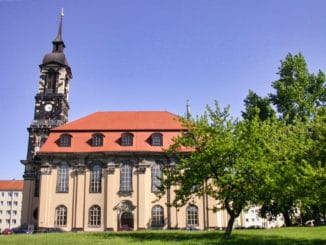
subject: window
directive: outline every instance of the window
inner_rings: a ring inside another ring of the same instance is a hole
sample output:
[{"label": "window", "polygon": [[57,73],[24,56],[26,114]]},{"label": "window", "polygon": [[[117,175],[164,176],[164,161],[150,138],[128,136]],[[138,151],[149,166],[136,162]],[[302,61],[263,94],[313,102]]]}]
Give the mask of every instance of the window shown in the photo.
[{"label": "window", "polygon": [[58,206],[55,210],[55,225],[58,226],[65,226],[67,223],[67,208],[65,206],[62,205]]},{"label": "window", "polygon": [[100,193],[101,191],[101,185],[102,173],[102,169],[100,165],[98,164],[91,166],[90,186],[90,192],[93,193]]},{"label": "window", "polygon": [[71,135],[65,134],[64,134],[60,136],[59,145],[61,147],[70,147],[71,145]]},{"label": "window", "polygon": [[151,138],[151,142],[152,146],[162,146],[163,144],[163,139],[162,134],[158,133],[154,133],[156,134],[152,134]]},{"label": "window", "polygon": [[130,162],[129,161],[125,161],[127,162],[124,162],[121,168],[120,173],[120,191],[123,192],[128,192],[132,191],[132,166]]},{"label": "window", "polygon": [[12,219],[12,223],[11,221],[12,224],[16,224],[16,219]]},{"label": "window", "polygon": [[2,219],[0,219],[0,224],[2,224]]},{"label": "window", "polygon": [[13,204],[14,206],[18,206],[18,202],[16,201],[14,201]]},{"label": "window", "polygon": [[160,227],[164,226],[164,208],[159,205],[157,205],[152,208],[152,222],[151,226],[154,227]]},{"label": "window", "polygon": [[51,71],[47,73],[46,80],[46,84],[45,93],[53,93],[55,92],[57,76],[57,73],[53,71]]},{"label": "window", "polygon": [[12,192],[8,192],[8,196],[11,197],[12,197]]},{"label": "window", "polygon": [[152,167],[151,171],[152,185],[152,192],[159,192],[159,187],[160,187],[162,183],[161,178],[162,180],[163,176],[162,170],[160,164],[157,164],[157,163]]},{"label": "window", "polygon": [[12,205],[12,202],[11,201],[7,201],[7,205],[10,206]]},{"label": "window", "polygon": [[16,216],[17,215],[17,211],[15,210],[13,210],[13,215]]},{"label": "window", "polygon": [[2,215],[3,211],[1,209],[0,211],[0,215]]},{"label": "window", "polygon": [[4,205],[3,201],[0,201],[0,206],[3,206]]},{"label": "window", "polygon": [[123,135],[122,133],[121,140],[121,145],[124,146],[132,146],[133,144],[133,135],[129,133],[124,133]]},{"label": "window", "polygon": [[96,205],[92,206],[89,210],[89,225],[92,226],[100,226],[101,224],[101,208],[99,206]]},{"label": "window", "polygon": [[3,191],[1,194],[3,198],[5,194],[5,193]]},{"label": "window", "polygon": [[6,213],[8,215],[12,214],[11,213],[11,210],[7,210]]},{"label": "window", "polygon": [[101,134],[93,134],[92,137],[92,146],[103,146],[103,135]]},{"label": "window", "polygon": [[187,226],[197,226],[198,224],[198,208],[195,206],[189,206],[186,211],[187,213]]},{"label": "window", "polygon": [[68,165],[64,164],[58,167],[57,180],[57,188],[56,188],[58,193],[67,193],[68,191],[69,172],[69,168]]},{"label": "window", "polygon": [[10,219],[6,219],[6,224],[10,225],[8,224],[10,224]]},{"label": "window", "polygon": [[14,196],[17,197],[19,196],[19,193],[18,192],[14,192]]}]

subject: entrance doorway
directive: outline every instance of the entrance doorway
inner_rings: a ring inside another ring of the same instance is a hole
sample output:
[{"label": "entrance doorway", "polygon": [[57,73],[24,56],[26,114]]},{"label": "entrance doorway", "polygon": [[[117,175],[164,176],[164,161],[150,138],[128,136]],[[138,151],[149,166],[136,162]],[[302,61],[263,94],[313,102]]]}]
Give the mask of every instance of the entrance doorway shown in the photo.
[{"label": "entrance doorway", "polygon": [[120,225],[119,230],[133,230],[134,226],[134,222],[132,213],[130,212],[123,212],[120,217]]}]

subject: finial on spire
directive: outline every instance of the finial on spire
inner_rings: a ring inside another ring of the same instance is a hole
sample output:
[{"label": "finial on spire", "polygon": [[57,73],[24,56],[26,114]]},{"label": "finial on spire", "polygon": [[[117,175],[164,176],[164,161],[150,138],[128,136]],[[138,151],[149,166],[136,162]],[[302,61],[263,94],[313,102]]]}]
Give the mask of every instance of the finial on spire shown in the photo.
[{"label": "finial on spire", "polygon": [[64,10],[62,7],[60,15],[60,21],[59,26],[58,33],[56,37],[53,41],[53,52],[63,52],[63,48],[65,48],[64,41],[63,43],[62,36],[62,25],[64,14]]},{"label": "finial on spire", "polygon": [[61,19],[64,17],[64,8],[61,9],[61,15],[60,13]]}]

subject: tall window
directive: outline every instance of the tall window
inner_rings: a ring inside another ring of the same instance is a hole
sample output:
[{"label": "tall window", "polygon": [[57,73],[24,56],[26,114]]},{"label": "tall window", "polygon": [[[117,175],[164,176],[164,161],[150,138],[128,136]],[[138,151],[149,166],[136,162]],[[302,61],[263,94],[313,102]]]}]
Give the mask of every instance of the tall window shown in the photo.
[{"label": "tall window", "polygon": [[152,208],[152,219],[151,226],[154,227],[160,227],[164,226],[164,208],[159,205],[157,205]]},{"label": "tall window", "polygon": [[58,226],[66,226],[67,224],[67,208],[65,206],[62,205],[58,206],[55,210],[55,225]]},{"label": "tall window", "polygon": [[53,71],[51,71],[47,73],[46,80],[46,84],[45,93],[55,93],[57,77],[57,73]]},{"label": "tall window", "polygon": [[197,226],[198,224],[198,208],[195,206],[188,206],[186,210],[187,214],[187,226]]},{"label": "tall window", "polygon": [[61,147],[70,147],[71,145],[71,135],[65,134],[64,134],[60,136],[59,145]]},{"label": "tall window", "polygon": [[159,192],[159,187],[160,187],[162,183],[161,178],[162,180],[163,176],[162,170],[160,164],[157,164],[157,163],[152,167],[151,172],[151,176],[152,180],[151,183],[152,188],[152,192]]},{"label": "tall window", "polygon": [[98,164],[91,166],[90,186],[90,192],[93,193],[99,193],[101,192],[102,174],[102,169],[100,165]]},{"label": "tall window", "polygon": [[158,133],[155,133],[151,135],[151,142],[152,146],[162,146],[163,144],[163,139],[162,134]]},{"label": "tall window", "polygon": [[57,188],[56,188],[58,193],[67,193],[68,191],[69,172],[69,169],[68,165],[64,164],[63,164],[58,167],[57,180]]},{"label": "tall window", "polygon": [[92,146],[103,146],[103,135],[101,134],[93,134],[92,137]]},{"label": "tall window", "polygon": [[123,135],[122,133],[121,140],[121,145],[124,146],[132,146],[133,144],[133,135],[129,133],[124,133]]},{"label": "tall window", "polygon": [[130,162],[128,161],[127,161],[123,163],[120,172],[120,191],[123,192],[128,192],[132,191],[132,166]]},{"label": "tall window", "polygon": [[99,206],[95,205],[94,204],[91,208],[90,206],[89,213],[89,225],[92,226],[100,226],[101,224],[101,208]]}]

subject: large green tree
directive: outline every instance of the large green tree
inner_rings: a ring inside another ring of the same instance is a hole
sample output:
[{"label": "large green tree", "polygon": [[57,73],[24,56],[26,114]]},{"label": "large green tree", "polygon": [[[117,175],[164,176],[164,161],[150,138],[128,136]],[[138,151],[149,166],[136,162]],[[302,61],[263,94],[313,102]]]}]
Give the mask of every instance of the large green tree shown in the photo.
[{"label": "large green tree", "polygon": [[[219,208],[226,209],[230,217],[225,234],[226,239],[230,237],[234,221],[245,207],[256,202],[259,188],[263,185],[265,171],[261,172],[260,164],[265,163],[262,160],[265,151],[260,148],[265,145],[260,142],[262,132],[258,120],[249,122],[233,120],[228,113],[228,108],[221,110],[216,102],[214,109],[207,107],[206,113],[195,120],[183,120],[183,124],[188,130],[179,137],[175,139],[175,143],[170,148],[170,152],[177,155],[180,162],[173,171],[169,170],[165,171],[166,179],[164,180],[162,189],[168,188],[172,185],[177,186],[175,199],[172,204],[175,206],[181,206],[190,201],[194,195],[202,195],[205,193],[216,199],[218,204],[215,209]],[[188,150],[188,154],[183,153]]]}]

